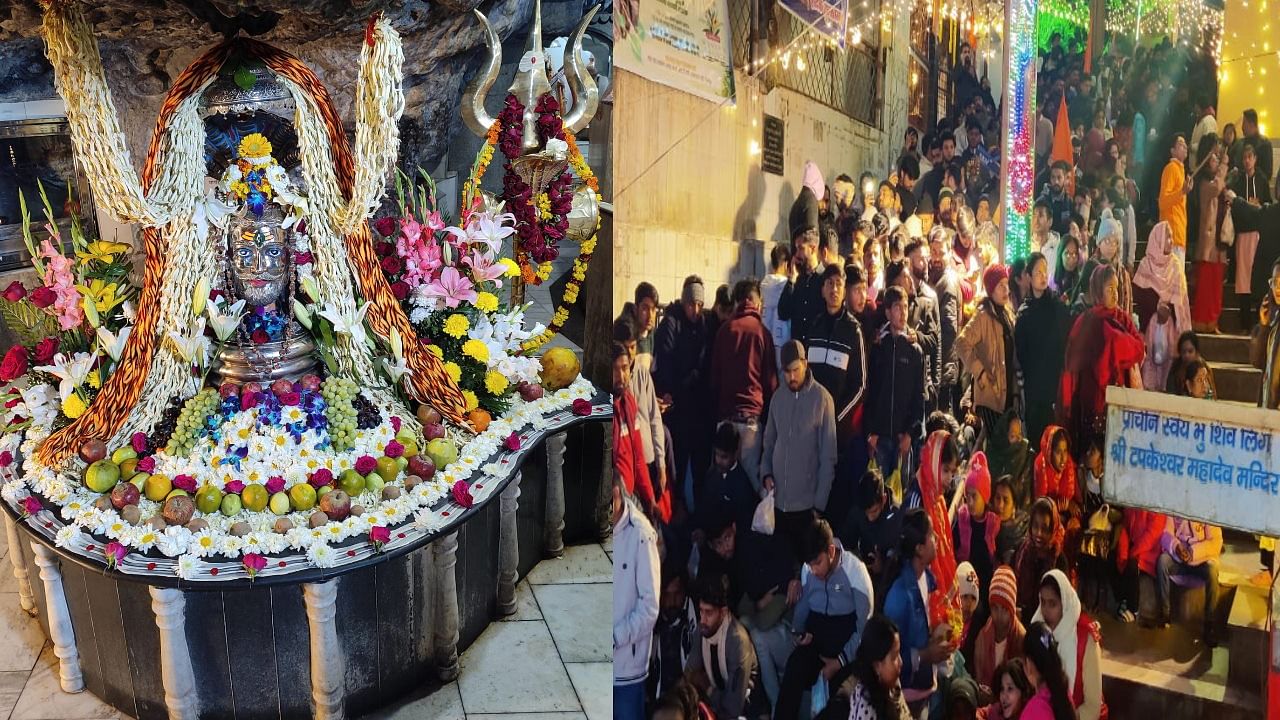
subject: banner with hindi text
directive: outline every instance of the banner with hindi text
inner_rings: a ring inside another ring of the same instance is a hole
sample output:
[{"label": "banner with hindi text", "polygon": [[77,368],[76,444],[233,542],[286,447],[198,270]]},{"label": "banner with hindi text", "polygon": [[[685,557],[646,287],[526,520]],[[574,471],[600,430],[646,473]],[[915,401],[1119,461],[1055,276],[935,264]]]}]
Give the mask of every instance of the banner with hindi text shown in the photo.
[{"label": "banner with hindi text", "polygon": [[1103,494],[1107,501],[1121,506],[1142,508],[1272,537],[1280,533],[1280,412],[1148,391],[1109,387],[1107,391],[1107,421]]},{"label": "banner with hindi text", "polygon": [[727,0],[615,0],[615,32],[614,61],[616,66],[658,83],[678,89],[708,100],[719,102],[733,97],[734,88]]}]

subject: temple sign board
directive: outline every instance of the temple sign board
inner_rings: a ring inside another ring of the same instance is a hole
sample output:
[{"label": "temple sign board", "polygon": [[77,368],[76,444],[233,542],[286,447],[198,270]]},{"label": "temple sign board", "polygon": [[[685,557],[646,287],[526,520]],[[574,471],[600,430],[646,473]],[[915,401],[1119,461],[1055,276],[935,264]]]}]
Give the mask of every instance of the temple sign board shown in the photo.
[{"label": "temple sign board", "polygon": [[1107,428],[1104,452],[1106,467],[1103,495],[1108,502],[1127,507],[1138,507],[1248,532],[1280,537],[1280,412],[1148,391],[1109,386],[1107,390]]}]

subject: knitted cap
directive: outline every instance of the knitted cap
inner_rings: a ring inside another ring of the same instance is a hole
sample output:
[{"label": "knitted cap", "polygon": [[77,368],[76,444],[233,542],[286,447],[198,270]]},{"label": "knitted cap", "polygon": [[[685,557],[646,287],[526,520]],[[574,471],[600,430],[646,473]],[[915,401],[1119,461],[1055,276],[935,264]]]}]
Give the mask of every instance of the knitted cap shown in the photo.
[{"label": "knitted cap", "polygon": [[966,488],[974,487],[985,503],[989,502],[991,493],[991,477],[984,451],[978,451],[972,456],[969,466],[969,471],[966,481]]},{"label": "knitted cap", "polygon": [[1016,614],[1017,580],[1014,572],[1009,566],[1001,566],[994,571],[989,593],[989,603],[993,605],[1000,604],[1011,614]]},{"label": "knitted cap", "polygon": [[961,597],[968,595],[976,598],[980,596],[976,571],[971,562],[965,561],[958,566],[956,572],[956,584],[958,591],[958,595]]},{"label": "knitted cap", "polygon": [[996,263],[987,268],[984,272],[982,280],[987,296],[990,297],[994,295],[994,291],[1000,281],[1009,278],[1009,266]]}]

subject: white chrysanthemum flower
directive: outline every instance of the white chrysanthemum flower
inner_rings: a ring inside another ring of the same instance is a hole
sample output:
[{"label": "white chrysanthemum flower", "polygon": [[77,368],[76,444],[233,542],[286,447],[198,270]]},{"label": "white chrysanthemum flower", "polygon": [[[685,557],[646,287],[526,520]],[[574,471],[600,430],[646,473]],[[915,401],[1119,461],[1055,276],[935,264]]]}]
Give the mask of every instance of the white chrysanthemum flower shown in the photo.
[{"label": "white chrysanthemum flower", "polygon": [[65,548],[69,548],[71,544],[80,533],[80,528],[75,525],[66,525],[59,530],[55,537],[55,543],[57,547]]},{"label": "white chrysanthemum flower", "polygon": [[128,545],[135,548],[140,551],[144,551],[148,550],[155,545],[160,535],[154,530],[148,527],[133,529],[128,536]]},{"label": "white chrysanthemum flower", "polygon": [[195,578],[198,572],[199,562],[194,554],[187,553],[179,557],[174,568],[175,574],[179,577],[185,580],[191,580]]},{"label": "white chrysanthemum flower", "polygon": [[228,535],[218,538],[218,553],[231,558],[238,557],[244,545],[243,538],[237,536]]},{"label": "white chrysanthemum flower", "polygon": [[217,552],[220,547],[220,541],[219,536],[214,534],[211,528],[194,533],[190,544],[191,554],[197,557],[206,557]]},{"label": "white chrysanthemum flower", "polygon": [[444,527],[444,520],[428,509],[424,509],[415,514],[414,527],[425,532],[434,532]]},{"label": "white chrysanthemum flower", "polygon": [[332,567],[337,558],[337,554],[331,547],[324,543],[316,543],[309,548],[307,552],[308,560],[317,567],[322,568]]}]

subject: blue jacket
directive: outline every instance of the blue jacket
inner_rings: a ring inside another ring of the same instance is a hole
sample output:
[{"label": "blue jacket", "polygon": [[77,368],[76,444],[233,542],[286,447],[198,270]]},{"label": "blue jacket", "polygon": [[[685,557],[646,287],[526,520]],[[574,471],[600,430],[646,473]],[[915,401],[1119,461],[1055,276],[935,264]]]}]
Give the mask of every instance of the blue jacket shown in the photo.
[{"label": "blue jacket", "polygon": [[[917,578],[910,562],[905,562],[898,577],[888,591],[883,612],[898,627],[903,665],[901,673],[901,684],[903,688],[925,689],[934,685],[934,666],[922,664],[918,653],[929,644],[930,632],[926,600],[921,596]],[[931,593],[937,586],[933,573],[926,568],[927,587]]]},{"label": "blue jacket", "polygon": [[855,615],[856,628],[844,646],[839,659],[843,665],[851,661],[859,645],[866,622],[872,613],[874,605],[874,590],[870,575],[864,563],[851,552],[844,550],[839,540],[835,540],[839,564],[832,569],[825,581],[812,574],[807,563],[802,570],[802,594],[794,610],[793,625],[796,632],[804,632],[807,618],[811,612],[832,616]]}]

